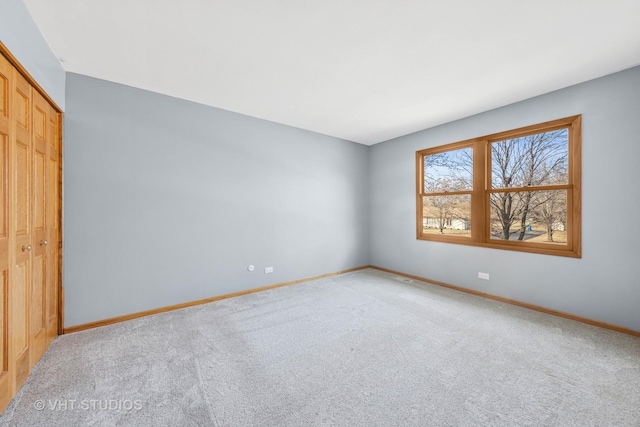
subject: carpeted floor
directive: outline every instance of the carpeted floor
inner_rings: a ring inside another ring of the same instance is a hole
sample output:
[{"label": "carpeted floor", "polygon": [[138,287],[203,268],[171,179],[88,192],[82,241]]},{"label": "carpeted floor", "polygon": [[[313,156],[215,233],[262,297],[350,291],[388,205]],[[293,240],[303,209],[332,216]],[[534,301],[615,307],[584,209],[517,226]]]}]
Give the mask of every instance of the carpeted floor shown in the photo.
[{"label": "carpeted floor", "polygon": [[640,339],[415,281],[406,282],[393,275],[374,270],[365,270],[202,305],[57,338],[9,407],[0,418],[0,425],[17,426],[367,426],[640,426]]}]

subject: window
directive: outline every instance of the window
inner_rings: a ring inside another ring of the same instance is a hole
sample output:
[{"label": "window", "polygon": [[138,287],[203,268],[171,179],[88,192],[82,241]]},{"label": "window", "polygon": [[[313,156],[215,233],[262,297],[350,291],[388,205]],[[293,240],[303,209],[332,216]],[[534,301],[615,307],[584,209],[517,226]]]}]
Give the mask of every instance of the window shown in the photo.
[{"label": "window", "polygon": [[581,196],[580,192],[581,174],[581,116],[576,116],[424,150],[417,151],[417,239],[573,257],[581,257]]}]

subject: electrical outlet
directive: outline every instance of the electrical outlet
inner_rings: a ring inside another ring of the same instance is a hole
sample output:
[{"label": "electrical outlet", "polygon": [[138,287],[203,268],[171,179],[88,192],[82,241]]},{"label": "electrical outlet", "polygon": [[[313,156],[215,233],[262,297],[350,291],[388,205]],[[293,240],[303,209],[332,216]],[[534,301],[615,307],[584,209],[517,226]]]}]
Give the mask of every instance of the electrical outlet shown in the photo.
[{"label": "electrical outlet", "polygon": [[274,272],[273,267],[265,267],[264,272],[265,274],[270,273]]},{"label": "electrical outlet", "polygon": [[479,279],[488,280],[490,279],[490,275],[487,273],[478,272],[478,277]]}]

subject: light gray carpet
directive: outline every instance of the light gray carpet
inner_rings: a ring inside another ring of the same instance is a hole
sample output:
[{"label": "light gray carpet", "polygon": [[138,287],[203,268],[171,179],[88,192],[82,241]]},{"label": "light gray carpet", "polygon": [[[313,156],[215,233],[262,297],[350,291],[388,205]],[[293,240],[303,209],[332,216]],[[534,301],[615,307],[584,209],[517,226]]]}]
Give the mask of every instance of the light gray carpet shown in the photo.
[{"label": "light gray carpet", "polygon": [[318,425],[355,426],[640,426],[640,339],[415,281],[407,283],[392,275],[373,270],[365,270],[335,277],[303,283],[64,336],[57,338],[0,420],[2,426],[295,426]]}]

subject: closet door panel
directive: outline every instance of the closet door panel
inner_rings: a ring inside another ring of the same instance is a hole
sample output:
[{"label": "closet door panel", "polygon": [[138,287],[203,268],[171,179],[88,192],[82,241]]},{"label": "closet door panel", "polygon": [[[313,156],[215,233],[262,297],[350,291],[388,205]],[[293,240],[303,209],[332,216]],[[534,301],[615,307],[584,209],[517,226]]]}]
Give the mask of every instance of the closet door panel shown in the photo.
[{"label": "closet door panel", "polygon": [[10,273],[9,268],[10,264],[9,221],[10,216],[9,207],[9,143],[10,123],[9,118],[10,96],[10,83],[12,79],[12,66],[0,55],[0,408],[4,408],[8,403],[13,395],[12,386],[12,376],[9,371],[9,314],[8,309],[9,303],[8,292]]},{"label": "closet door panel", "polygon": [[47,263],[46,267],[45,302],[45,322],[47,334],[47,347],[57,334],[58,328],[58,249],[59,217],[59,199],[58,195],[59,179],[58,117],[57,113],[52,107],[50,110],[47,136],[46,140],[48,149],[46,180],[46,242],[45,247]]},{"label": "closet door panel", "polygon": [[29,308],[32,274],[32,191],[32,140],[31,105],[31,88],[27,81],[14,70],[15,89],[13,93],[14,109],[13,161],[11,166],[13,177],[13,208],[15,220],[15,266],[9,290],[10,294],[10,316],[11,346],[16,369],[16,381],[15,388],[18,389],[26,379],[30,371],[29,338]]},{"label": "closet door panel", "polygon": [[33,250],[30,306],[30,346],[31,368],[40,358],[46,349],[46,302],[47,280],[47,249],[48,244],[46,224],[47,184],[48,147],[47,140],[49,125],[50,106],[40,94],[33,90],[32,94],[33,104],[33,166],[32,173],[33,181],[32,218]]}]

